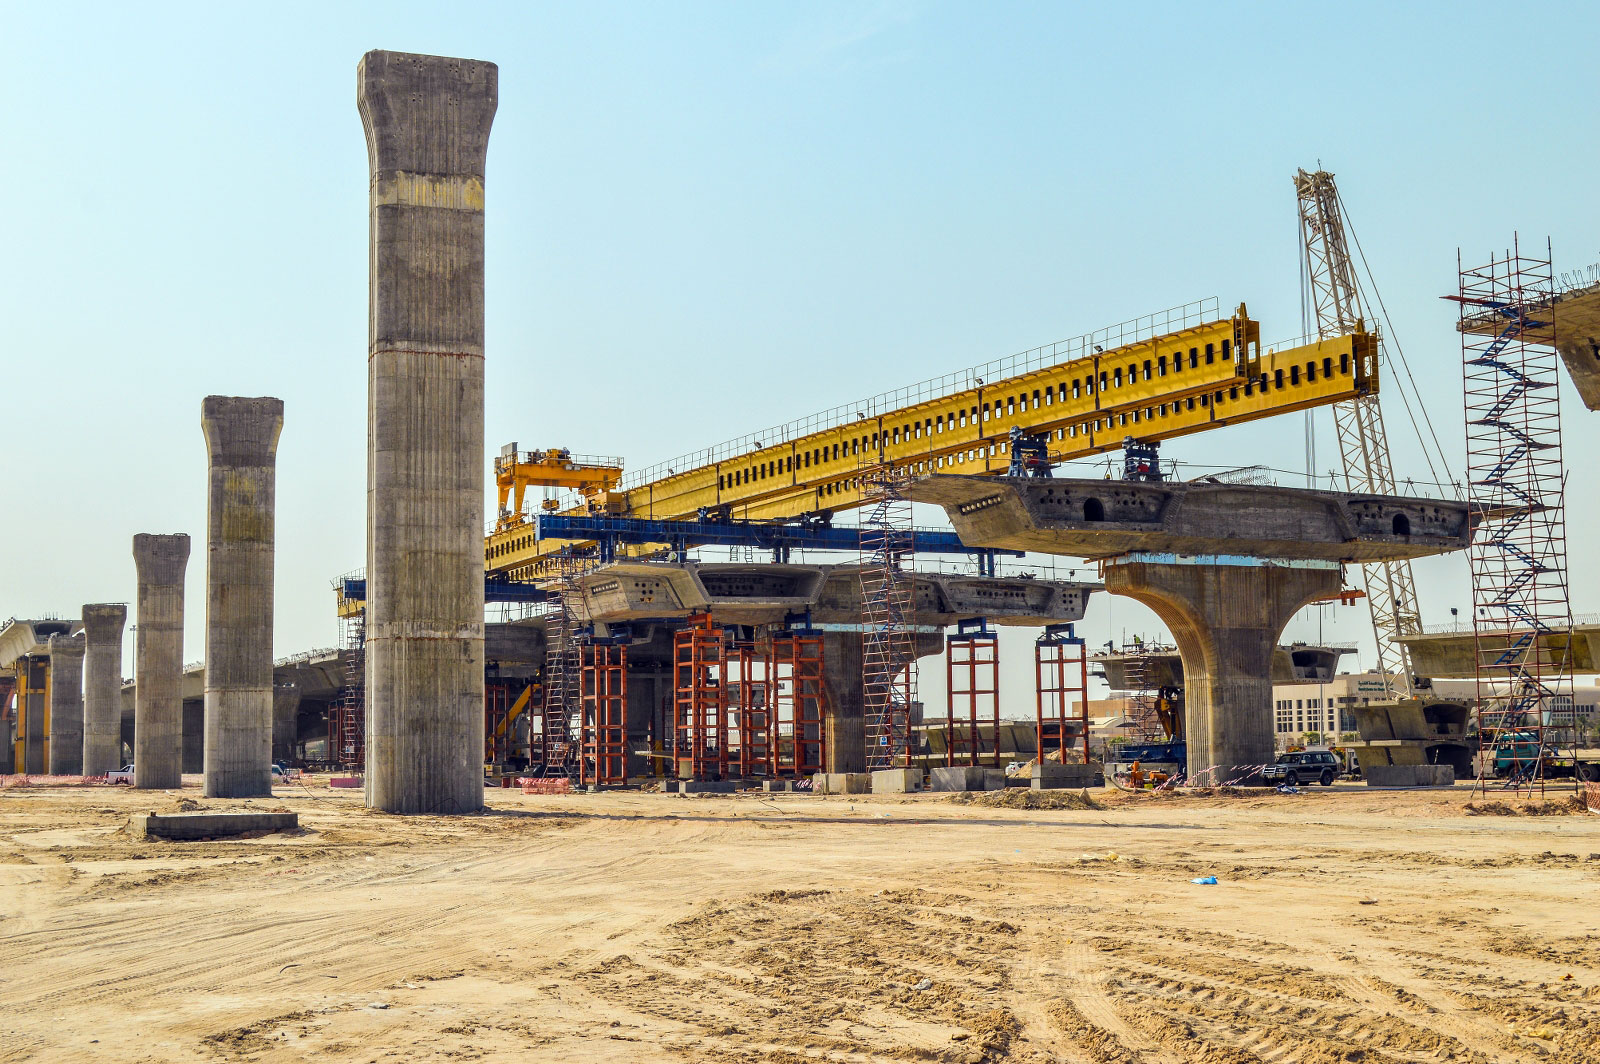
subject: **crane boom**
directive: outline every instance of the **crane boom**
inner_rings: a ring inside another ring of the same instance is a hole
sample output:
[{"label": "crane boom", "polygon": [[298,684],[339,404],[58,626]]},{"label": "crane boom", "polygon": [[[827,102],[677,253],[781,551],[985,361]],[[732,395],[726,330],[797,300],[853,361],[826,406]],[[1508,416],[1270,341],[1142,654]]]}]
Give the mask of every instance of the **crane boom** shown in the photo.
[{"label": "crane boom", "polygon": [[[1304,266],[1319,338],[1365,330],[1366,311],[1346,236],[1346,223],[1333,174],[1323,171],[1309,173],[1301,168],[1293,178],[1298,197]],[[1390,696],[1410,696],[1414,676],[1408,647],[1399,639],[1422,632],[1411,562],[1402,560],[1361,566],[1376,640],[1379,670]],[[1334,422],[1347,488],[1351,492],[1395,495],[1390,450],[1376,390],[1333,403]]]}]

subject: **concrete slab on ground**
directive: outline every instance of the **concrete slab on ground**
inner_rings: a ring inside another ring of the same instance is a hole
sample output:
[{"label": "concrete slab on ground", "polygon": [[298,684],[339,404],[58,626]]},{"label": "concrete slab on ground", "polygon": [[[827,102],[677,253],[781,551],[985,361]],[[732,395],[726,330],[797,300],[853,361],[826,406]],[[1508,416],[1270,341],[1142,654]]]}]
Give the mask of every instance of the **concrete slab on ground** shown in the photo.
[{"label": "concrete slab on ground", "polygon": [[233,836],[257,832],[275,832],[298,828],[298,814],[291,812],[220,812],[216,813],[186,813],[170,815],[136,814],[130,818],[129,827],[133,834],[174,840],[192,840]]}]

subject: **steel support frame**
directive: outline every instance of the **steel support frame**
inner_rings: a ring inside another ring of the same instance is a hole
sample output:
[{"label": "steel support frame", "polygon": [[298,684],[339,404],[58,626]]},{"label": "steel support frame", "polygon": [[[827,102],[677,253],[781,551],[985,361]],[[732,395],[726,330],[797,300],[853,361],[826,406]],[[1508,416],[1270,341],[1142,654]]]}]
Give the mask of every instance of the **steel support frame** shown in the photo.
[{"label": "steel support frame", "polygon": [[729,768],[741,777],[751,779],[770,776],[773,772],[771,667],[769,655],[753,641],[739,641],[732,646],[728,662],[730,680],[728,691],[730,721]]},{"label": "steel support frame", "polygon": [[1042,763],[1052,751],[1060,751],[1061,762],[1066,763],[1066,752],[1074,743],[1074,731],[1082,746],[1083,763],[1090,761],[1090,726],[1088,712],[1088,656],[1086,640],[1076,636],[1074,624],[1048,625],[1035,643],[1036,737],[1037,756]]},{"label": "steel support frame", "polygon": [[999,685],[999,647],[997,635],[980,619],[959,624],[957,632],[946,637],[946,672],[947,684],[945,765],[950,766],[978,766],[984,763],[984,733],[986,727],[993,742],[991,764],[1000,768]]},{"label": "steel support frame", "polygon": [[691,616],[686,627],[674,632],[674,705],[671,749],[673,777],[700,781],[715,781],[729,778],[728,719],[728,664],[726,634],[707,614]]},{"label": "steel support frame", "polygon": [[627,784],[627,645],[608,642],[594,642],[582,648],[581,684],[582,700],[580,736],[581,748],[579,771],[581,785],[598,787],[619,787]]},{"label": "steel support frame", "polygon": [[909,470],[881,462],[863,466],[859,480],[865,512],[859,531],[862,598],[862,676],[867,770],[911,767],[914,743],[910,725],[911,708],[916,700],[915,603],[914,573],[902,564],[914,549],[911,503],[905,493],[911,477]]},{"label": "steel support frame", "polygon": [[826,750],[824,701],[825,697],[823,640],[820,633],[779,632],[772,635],[767,675],[771,712],[771,774],[791,778],[811,775],[824,770]]}]

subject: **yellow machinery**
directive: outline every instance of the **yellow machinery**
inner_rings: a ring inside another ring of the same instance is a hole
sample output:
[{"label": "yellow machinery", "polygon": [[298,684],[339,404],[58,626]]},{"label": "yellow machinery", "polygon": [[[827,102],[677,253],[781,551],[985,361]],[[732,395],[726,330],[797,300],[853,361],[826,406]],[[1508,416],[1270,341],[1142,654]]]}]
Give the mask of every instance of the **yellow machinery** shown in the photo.
[{"label": "yellow machinery", "polygon": [[[663,464],[590,494],[590,508],[632,517],[677,520],[712,511],[743,519],[781,519],[860,506],[859,474],[864,466],[887,462],[921,473],[1002,474],[1008,468],[1007,439],[1012,429],[1048,438],[1051,461],[1065,461],[1121,448],[1127,437],[1156,441],[1333,403],[1377,392],[1377,337],[1360,330],[1277,351],[1261,352],[1259,326],[1241,305],[1231,317],[1217,318],[1213,301],[1120,327],[1131,340],[1116,344],[1118,331],[1037,349],[999,365],[953,374],[873,401],[861,409],[846,408]],[[539,560],[562,544],[537,540],[517,508],[485,541],[485,565],[489,573],[529,577],[540,576]]]},{"label": "yellow machinery", "polygon": [[[498,492],[497,532],[527,522],[523,512],[525,489],[531,486],[559,488],[577,492],[584,497],[586,506],[615,487],[622,475],[621,458],[575,455],[563,448],[519,452],[516,442],[505,446],[495,461],[495,475]],[[554,500],[545,500],[545,509],[555,509]]]}]

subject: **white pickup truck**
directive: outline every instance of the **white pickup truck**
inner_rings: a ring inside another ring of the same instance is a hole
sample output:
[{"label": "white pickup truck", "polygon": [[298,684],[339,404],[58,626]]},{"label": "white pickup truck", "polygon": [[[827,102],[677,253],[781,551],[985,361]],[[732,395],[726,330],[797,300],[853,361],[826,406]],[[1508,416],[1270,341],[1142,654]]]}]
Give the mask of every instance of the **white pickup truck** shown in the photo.
[{"label": "white pickup truck", "polygon": [[120,769],[109,771],[106,778],[108,784],[124,783],[130,785],[134,784],[134,763],[129,763]]}]

